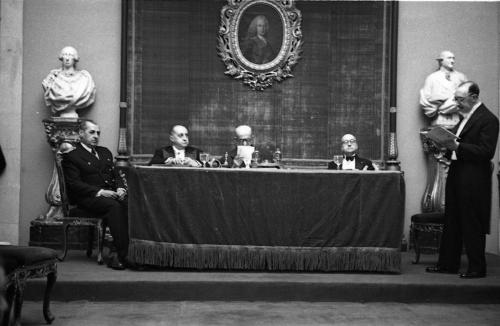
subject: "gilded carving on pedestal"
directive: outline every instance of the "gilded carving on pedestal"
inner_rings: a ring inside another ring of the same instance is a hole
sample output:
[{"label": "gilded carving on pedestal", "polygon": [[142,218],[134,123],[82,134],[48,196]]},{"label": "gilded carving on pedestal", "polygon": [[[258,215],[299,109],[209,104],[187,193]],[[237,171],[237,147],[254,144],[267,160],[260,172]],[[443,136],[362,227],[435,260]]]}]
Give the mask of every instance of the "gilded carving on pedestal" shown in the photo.
[{"label": "gilded carving on pedestal", "polygon": [[[62,153],[69,151],[73,149],[73,144],[79,141],[78,129],[81,120],[76,118],[64,118],[54,117],[52,118],[43,120],[47,140],[54,155],[54,160],[60,160]],[[50,206],[48,212],[36,219],[49,223],[55,221],[55,219],[63,216],[62,202],[60,192],[60,186],[57,168],[58,164],[55,164],[53,170],[52,177],[45,195],[45,199]]]},{"label": "gilded carving on pedestal", "polygon": [[445,184],[448,167],[450,163],[448,159],[444,156],[445,150],[437,147],[435,143],[426,136],[428,129],[427,128],[420,130],[420,136],[424,152],[426,154],[427,172],[427,183],[421,203],[422,208],[422,212],[426,213],[429,212],[440,212],[444,211],[445,201]]}]

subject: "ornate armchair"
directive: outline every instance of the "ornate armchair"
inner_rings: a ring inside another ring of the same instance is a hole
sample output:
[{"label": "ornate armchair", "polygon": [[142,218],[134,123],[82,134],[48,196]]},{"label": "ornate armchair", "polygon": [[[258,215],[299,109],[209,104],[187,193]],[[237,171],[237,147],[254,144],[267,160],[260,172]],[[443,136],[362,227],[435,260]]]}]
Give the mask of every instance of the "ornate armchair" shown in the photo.
[{"label": "ornate armchair", "polygon": [[7,305],[7,310],[3,316],[0,310],[0,324],[8,326],[15,325],[20,325],[20,318],[23,301],[24,290],[28,279],[35,278],[47,277],[47,282],[43,300],[43,312],[45,320],[49,325],[55,319],[50,310],[50,296],[57,277],[57,252],[52,249],[40,247],[29,247],[6,245],[0,245],[0,261],[2,261],[6,276],[6,285],[0,284],[0,288],[4,286]]},{"label": "ornate armchair", "polygon": [[88,257],[91,257],[93,249],[94,231],[95,229],[97,232],[97,261],[99,265],[103,264],[103,242],[104,242],[106,226],[103,219],[77,207],[71,207],[67,197],[65,180],[61,162],[62,162],[62,153],[58,151],[55,157],[55,162],[59,183],[59,188],[61,199],[63,216],[58,218],[63,224],[63,254],[59,258],[60,262],[64,260],[67,254],[68,248],[68,231],[70,227],[88,227],[89,231],[87,249],[86,253]]}]

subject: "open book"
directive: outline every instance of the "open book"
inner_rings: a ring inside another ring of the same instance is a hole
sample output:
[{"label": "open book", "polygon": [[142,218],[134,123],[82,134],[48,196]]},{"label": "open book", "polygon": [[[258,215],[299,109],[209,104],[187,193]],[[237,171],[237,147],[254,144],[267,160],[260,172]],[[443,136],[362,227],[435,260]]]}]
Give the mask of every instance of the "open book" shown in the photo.
[{"label": "open book", "polygon": [[458,137],[454,134],[446,129],[442,127],[438,126],[433,128],[427,132],[426,136],[435,142],[439,144],[443,144],[455,139],[456,139],[460,138]]}]

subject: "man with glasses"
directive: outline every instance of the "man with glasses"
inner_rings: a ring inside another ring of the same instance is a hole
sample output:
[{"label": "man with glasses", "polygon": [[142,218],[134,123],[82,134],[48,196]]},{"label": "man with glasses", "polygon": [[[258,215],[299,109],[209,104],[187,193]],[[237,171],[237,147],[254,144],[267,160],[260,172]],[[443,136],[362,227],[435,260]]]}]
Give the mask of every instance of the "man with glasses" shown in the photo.
[{"label": "man with glasses", "polygon": [[351,170],[374,170],[373,164],[370,160],[362,158],[358,156],[358,144],[355,136],[351,134],[345,134],[341,139],[341,148],[343,155],[342,163],[338,167],[336,162],[332,161],[328,163],[328,169]]},{"label": "man with glasses", "polygon": [[[249,146],[253,147],[254,136],[253,136],[251,127],[247,125],[241,125],[235,128],[235,133],[236,135],[234,139],[235,146],[231,150],[227,152],[227,165],[234,168],[242,168],[246,167],[243,157],[238,156],[238,146]],[[221,158],[221,162],[225,160],[226,158]]]},{"label": "man with glasses", "polygon": [[431,126],[441,126],[448,129],[453,128],[459,121],[457,104],[454,100],[454,93],[459,84],[467,80],[466,76],[462,73],[455,70],[455,57],[453,53],[449,51],[442,51],[437,59],[439,65],[438,70],[428,76],[425,81],[424,85],[420,92],[420,104],[426,116],[432,119]]},{"label": "man with glasses", "polygon": [[446,273],[457,274],[459,270],[462,249],[464,246],[469,264],[466,272],[459,274],[460,278],[480,278],[486,276],[485,244],[486,236],[489,232],[490,226],[492,159],[495,153],[499,129],[499,122],[497,117],[486,108],[479,99],[479,88],[476,83],[468,81],[459,85],[454,96],[463,119],[452,131],[459,138],[450,140],[440,144],[448,150],[447,155],[451,160],[446,183],[445,196],[445,221],[437,265],[425,268],[428,273]]}]

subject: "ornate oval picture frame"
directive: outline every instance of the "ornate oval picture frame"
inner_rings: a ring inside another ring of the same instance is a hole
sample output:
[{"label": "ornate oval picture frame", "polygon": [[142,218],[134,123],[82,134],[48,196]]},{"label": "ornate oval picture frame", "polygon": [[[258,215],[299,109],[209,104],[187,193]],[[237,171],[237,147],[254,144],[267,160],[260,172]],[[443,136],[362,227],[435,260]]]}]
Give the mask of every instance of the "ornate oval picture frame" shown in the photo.
[{"label": "ornate oval picture frame", "polygon": [[294,0],[228,0],[228,4],[222,7],[217,49],[219,55],[226,66],[225,74],[229,75],[236,79],[240,79],[253,90],[262,90],[273,85],[273,81],[281,81],[289,77],[294,77],[291,73],[292,69],[297,63],[300,58],[302,42],[301,21],[301,12],[295,8]]}]

